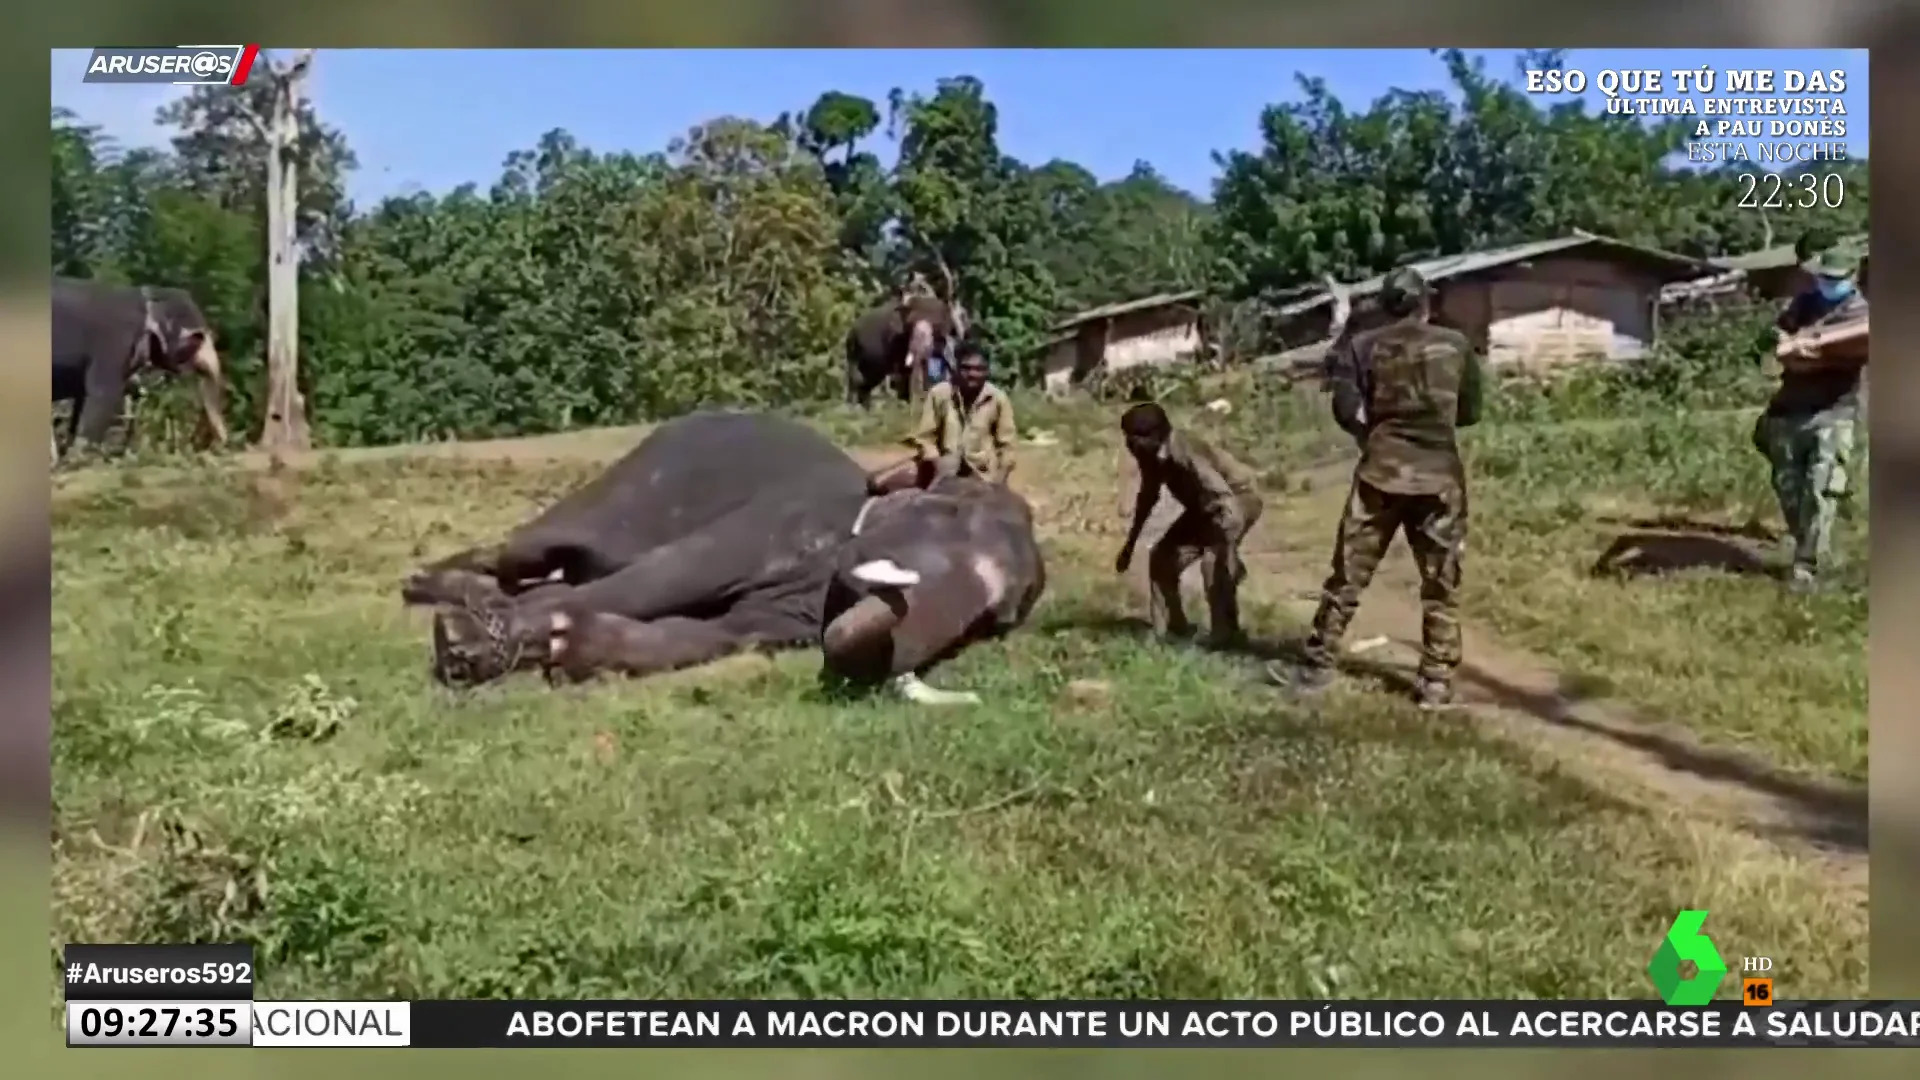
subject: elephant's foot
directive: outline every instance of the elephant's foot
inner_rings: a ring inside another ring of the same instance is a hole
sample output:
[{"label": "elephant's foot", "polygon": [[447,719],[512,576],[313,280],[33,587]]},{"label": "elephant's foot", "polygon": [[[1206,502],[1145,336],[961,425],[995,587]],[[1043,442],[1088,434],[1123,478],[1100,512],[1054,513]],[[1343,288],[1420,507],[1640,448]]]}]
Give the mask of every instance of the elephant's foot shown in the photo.
[{"label": "elephant's foot", "polygon": [[459,568],[424,569],[403,581],[401,590],[404,602],[410,605],[453,605],[469,607],[504,599],[506,595],[494,578],[477,571]]},{"label": "elephant's foot", "polygon": [[893,684],[895,691],[906,700],[915,704],[938,706],[965,705],[978,705],[983,701],[976,693],[961,691],[946,691],[929,686],[912,672],[895,677]]},{"label": "elephant's foot", "polygon": [[496,601],[445,608],[435,613],[433,624],[433,662],[435,679],[450,687],[465,688],[493,681],[522,668],[546,665],[551,652],[551,621],[546,614],[523,616],[508,602]]}]

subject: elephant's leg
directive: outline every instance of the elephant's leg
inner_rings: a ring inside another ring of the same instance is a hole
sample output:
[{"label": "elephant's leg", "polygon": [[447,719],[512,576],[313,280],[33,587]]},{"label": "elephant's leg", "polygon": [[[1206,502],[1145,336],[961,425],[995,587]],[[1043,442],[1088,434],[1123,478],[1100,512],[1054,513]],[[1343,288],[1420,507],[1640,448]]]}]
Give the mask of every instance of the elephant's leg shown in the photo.
[{"label": "elephant's leg", "polygon": [[861,367],[859,357],[850,353],[846,359],[844,375],[845,383],[845,400],[847,405],[864,407],[866,403],[865,380]]},{"label": "elephant's leg", "polygon": [[58,447],[56,457],[66,454],[71,454],[77,444],[80,420],[87,397],[83,394],[73,399],[67,420],[64,443]]},{"label": "elephant's leg", "polygon": [[463,604],[482,596],[508,596],[521,592],[525,583],[542,584],[567,567],[574,546],[549,542],[535,536],[513,536],[498,544],[467,549],[427,565],[402,582],[402,596],[408,604]]},{"label": "elephant's leg", "polygon": [[506,596],[496,570],[502,544],[465,550],[429,564],[415,572],[403,581],[401,589],[404,602],[410,605],[462,604],[484,597]]},{"label": "elephant's leg", "polygon": [[791,508],[770,500],[746,505],[703,529],[647,551],[608,576],[578,586],[574,602],[587,609],[645,622],[706,611],[747,591],[793,562],[802,539],[791,534]]},{"label": "elephant's leg", "polygon": [[142,386],[136,381],[131,381],[122,407],[120,452],[124,454],[136,453],[139,449],[137,439],[142,399]]},{"label": "elephant's leg", "polygon": [[710,620],[673,617],[644,621],[568,608],[552,613],[548,619],[551,641],[547,666],[550,680],[579,682],[605,674],[644,677],[707,664],[755,648],[788,647],[799,644],[813,627],[795,622],[779,613],[738,611]]},{"label": "elephant's leg", "polygon": [[129,336],[119,328],[104,328],[91,339],[83,395],[75,403],[74,437],[69,446],[69,452],[82,441],[102,450],[113,425],[121,420],[134,366],[139,358],[142,343],[140,335]]},{"label": "elephant's leg", "polygon": [[511,597],[495,589],[479,588],[440,607],[433,619],[432,652],[434,676],[445,685],[465,687],[492,681],[515,671],[547,666],[552,662],[552,621],[558,612],[575,610],[576,588],[560,582],[550,582]]},{"label": "elephant's leg", "polygon": [[884,376],[878,379],[873,378],[869,371],[863,368],[858,375],[856,401],[863,410],[872,410],[872,400],[876,390],[884,386],[886,380]]}]

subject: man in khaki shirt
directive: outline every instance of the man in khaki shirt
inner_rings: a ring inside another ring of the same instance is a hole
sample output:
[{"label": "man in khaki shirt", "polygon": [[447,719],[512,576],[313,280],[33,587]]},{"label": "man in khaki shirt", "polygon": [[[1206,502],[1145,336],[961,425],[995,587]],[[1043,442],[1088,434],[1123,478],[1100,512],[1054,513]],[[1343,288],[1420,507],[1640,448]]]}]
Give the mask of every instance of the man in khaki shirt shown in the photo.
[{"label": "man in khaki shirt", "polygon": [[1149,553],[1149,575],[1152,591],[1152,619],[1157,632],[1182,638],[1193,632],[1181,604],[1179,580],[1186,568],[1202,558],[1210,617],[1209,644],[1227,648],[1241,641],[1237,587],[1245,573],[1238,547],[1263,510],[1254,471],[1198,436],[1174,429],[1162,406],[1149,402],[1131,406],[1120,420],[1125,441],[1141,472],[1141,484],[1128,534],[1114,568],[1123,574],[1129,567],[1139,535],[1157,503],[1163,486],[1181,504],[1183,511]]},{"label": "man in khaki shirt", "polygon": [[957,364],[952,378],[928,391],[920,424],[911,439],[918,460],[936,462],[939,476],[978,476],[996,483],[1004,483],[1013,467],[1012,449],[1018,437],[1011,401],[988,380],[988,363],[976,344],[963,343],[957,347]]}]

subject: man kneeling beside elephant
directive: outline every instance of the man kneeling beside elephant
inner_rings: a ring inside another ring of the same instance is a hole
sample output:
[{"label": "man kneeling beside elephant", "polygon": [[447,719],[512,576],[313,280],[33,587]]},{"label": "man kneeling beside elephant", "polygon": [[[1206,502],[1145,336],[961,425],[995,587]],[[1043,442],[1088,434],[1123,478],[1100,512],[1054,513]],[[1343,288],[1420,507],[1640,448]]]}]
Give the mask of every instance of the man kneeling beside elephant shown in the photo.
[{"label": "man kneeling beside elephant", "polygon": [[940,693],[919,682],[919,671],[970,642],[1023,622],[1044,588],[1044,570],[1025,500],[1003,487],[970,478],[941,479],[894,470],[870,478],[848,455],[806,426],[776,417],[714,411],[665,423],[600,477],[513,532],[500,545],[466,551],[422,569],[402,589],[408,603],[440,605],[434,621],[435,672],[448,685],[473,685],[524,668],[542,668],[552,680],[578,681],[607,673],[642,676],[704,664],[741,651],[820,645],[827,672],[859,684],[891,683],[910,699],[930,703],[969,702],[973,695]]}]

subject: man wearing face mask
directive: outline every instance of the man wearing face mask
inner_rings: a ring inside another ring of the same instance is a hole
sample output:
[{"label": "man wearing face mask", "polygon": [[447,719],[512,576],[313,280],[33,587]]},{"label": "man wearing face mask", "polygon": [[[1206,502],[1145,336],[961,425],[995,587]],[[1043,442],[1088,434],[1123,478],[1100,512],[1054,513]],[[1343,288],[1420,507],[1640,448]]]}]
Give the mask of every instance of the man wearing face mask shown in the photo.
[{"label": "man wearing face mask", "polygon": [[[1788,587],[1799,593],[1814,590],[1827,560],[1832,528],[1849,489],[1864,366],[1802,367],[1796,365],[1783,370],[1780,385],[1755,426],[1754,444],[1769,460],[1773,486],[1794,547]],[[1864,253],[1853,246],[1807,236],[1796,247],[1810,283],[1790,301],[1775,322],[1783,337],[1799,333],[1819,323],[1841,321],[1863,314],[1867,303],[1855,279]]]}]

